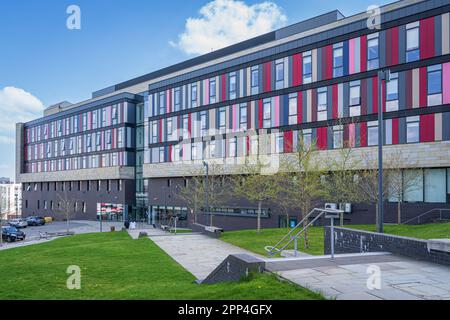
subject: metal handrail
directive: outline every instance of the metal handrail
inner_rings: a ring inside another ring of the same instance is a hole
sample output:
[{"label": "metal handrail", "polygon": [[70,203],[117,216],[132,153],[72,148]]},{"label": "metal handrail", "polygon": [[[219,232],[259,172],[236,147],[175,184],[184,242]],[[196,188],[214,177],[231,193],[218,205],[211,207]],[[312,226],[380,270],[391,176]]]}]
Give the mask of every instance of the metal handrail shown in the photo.
[{"label": "metal handrail", "polygon": [[411,219],[401,224],[405,225],[410,223],[416,220],[418,220],[419,225],[420,223],[420,219],[427,215],[436,211],[439,211],[440,215],[440,219],[442,220],[442,211],[446,211],[444,212],[450,211],[450,209],[443,209],[435,208]]},{"label": "metal handrail", "polygon": [[[331,209],[325,209],[315,208],[307,215],[287,234],[276,244],[273,246],[266,246],[265,249],[270,255],[274,255],[276,252],[280,253],[286,249],[291,243],[295,241],[312,225],[320,218],[326,213],[337,214],[343,214],[344,212],[343,210]],[[318,211],[320,212],[316,217],[305,226],[304,225],[305,221],[309,219],[313,213]],[[287,238],[291,238],[285,245],[280,248],[278,248]],[[293,235],[301,226],[302,228],[294,237]]]}]

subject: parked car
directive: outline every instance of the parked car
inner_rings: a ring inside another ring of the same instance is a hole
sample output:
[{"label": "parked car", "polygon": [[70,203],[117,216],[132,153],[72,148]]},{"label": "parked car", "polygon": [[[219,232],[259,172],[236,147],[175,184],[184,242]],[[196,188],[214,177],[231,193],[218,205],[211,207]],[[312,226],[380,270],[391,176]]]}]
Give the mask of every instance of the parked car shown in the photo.
[{"label": "parked car", "polygon": [[53,217],[44,217],[44,219],[46,223],[50,223],[53,222]]},{"label": "parked car", "polygon": [[44,218],[42,217],[31,216],[26,219],[28,226],[40,226],[45,225],[46,222]]},{"label": "parked car", "polygon": [[9,220],[8,225],[19,229],[22,228],[26,228],[28,225],[27,221],[23,219],[11,219],[13,220]]},{"label": "parked car", "polygon": [[25,240],[26,235],[25,234],[24,232],[17,229],[18,228],[13,227],[9,226],[11,227],[2,227],[2,239],[5,241],[9,242],[13,242],[23,240],[21,241]]}]

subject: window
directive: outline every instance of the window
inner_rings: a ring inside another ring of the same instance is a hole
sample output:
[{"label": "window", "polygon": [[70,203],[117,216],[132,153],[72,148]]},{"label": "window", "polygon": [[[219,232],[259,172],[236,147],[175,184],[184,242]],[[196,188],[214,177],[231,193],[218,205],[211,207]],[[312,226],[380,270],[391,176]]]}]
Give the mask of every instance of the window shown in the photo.
[{"label": "window", "polygon": [[427,72],[427,76],[428,82],[427,80],[428,88],[427,90],[428,94],[428,106],[434,106],[442,104],[442,65],[436,65],[428,67]]},{"label": "window", "polygon": [[302,140],[303,146],[299,146],[304,148],[306,149],[309,149],[312,145],[312,129],[304,129],[302,133]]},{"label": "window", "polygon": [[284,87],[284,61],[282,60],[277,60],[276,63],[276,71],[275,75],[276,85],[276,89],[283,89]]},{"label": "window", "polygon": [[415,23],[408,24],[406,27],[407,31],[406,32],[406,39],[407,43],[406,48],[406,62],[410,62],[419,60],[420,58],[420,41],[419,26],[419,22],[415,22]]},{"label": "window", "polygon": [[213,140],[209,142],[209,158],[215,158],[216,156],[216,145],[215,140]]},{"label": "window", "polygon": [[339,44],[335,44],[333,47],[333,76],[334,78],[343,76],[344,72],[343,63],[344,62],[343,55],[343,45],[344,44],[340,43]]},{"label": "window", "polygon": [[239,126],[241,130],[247,130],[247,106],[248,105],[244,104],[240,106],[239,119]]},{"label": "window", "polygon": [[159,161],[160,163],[164,163],[165,161],[165,151],[164,147],[160,147],[159,150]]},{"label": "window", "polygon": [[404,197],[403,197],[405,202],[423,202],[424,193],[423,186],[423,170],[408,170],[404,171],[404,180],[416,182],[404,190]]},{"label": "window", "polygon": [[229,99],[236,99],[237,95],[236,93],[237,91],[237,78],[236,73],[232,72],[234,73],[230,73],[229,78]]},{"label": "window", "polygon": [[327,88],[319,88],[318,91],[318,106],[317,121],[322,121],[327,120]]},{"label": "window", "polygon": [[355,82],[350,82],[350,95],[349,108],[349,112],[351,117],[360,116],[361,114],[361,88],[360,81],[353,81]]},{"label": "window", "polygon": [[157,143],[158,141],[158,124],[156,121],[152,123],[152,143]]},{"label": "window", "polygon": [[297,94],[294,94],[289,96],[289,125],[293,125],[297,124],[298,120],[297,98]]},{"label": "window", "polygon": [[420,140],[420,119],[419,115],[414,117],[408,117],[407,120],[407,143],[418,143]]},{"label": "window", "polygon": [[343,126],[336,126],[334,127],[333,128],[333,148],[335,149],[339,149],[343,148]]},{"label": "window", "polygon": [[276,135],[275,148],[275,152],[276,154],[280,154],[284,152],[284,137],[282,133],[280,133]]},{"label": "window", "polygon": [[265,101],[263,105],[263,128],[270,128],[271,126],[271,101],[269,100],[267,101]]},{"label": "window", "polygon": [[197,148],[197,144],[195,143],[194,142],[191,146],[191,160],[196,160],[198,159]]},{"label": "window", "polygon": [[165,140],[170,140],[172,139],[173,129],[173,120],[172,118],[168,118],[166,121],[167,131],[166,136],[167,134],[167,139]]},{"label": "window", "polygon": [[189,137],[189,116],[187,115],[183,115],[182,121],[183,129],[183,138],[185,138],[185,139]]},{"label": "window", "polygon": [[251,69],[251,93],[252,95],[260,93],[259,92],[259,66],[253,66]]},{"label": "window", "polygon": [[96,190],[99,191],[101,190],[101,181],[99,180],[97,180]]},{"label": "window", "polygon": [[206,136],[207,132],[207,116],[206,112],[202,112],[200,115],[200,124],[201,134],[202,136]]},{"label": "window", "polygon": [[209,95],[210,103],[216,103],[216,79],[214,78],[212,78],[209,83]]},{"label": "window", "polygon": [[229,144],[230,149],[229,152],[229,157],[235,158],[236,156],[237,158],[237,138],[235,137],[233,138],[231,138]]},{"label": "window", "polygon": [[447,203],[446,180],[446,169],[431,169],[424,171],[425,185],[425,202],[430,203]]},{"label": "window", "polygon": [[218,118],[219,130],[227,129],[226,128],[226,109],[224,108],[220,108],[218,114]]},{"label": "window", "polygon": [[378,121],[368,122],[368,146],[374,146],[378,145]]},{"label": "window", "polygon": [[311,83],[312,81],[312,56],[311,51],[308,51],[303,54],[303,79],[303,83],[306,84]]},{"label": "window", "polygon": [[386,111],[388,112],[397,111],[398,109],[398,90],[399,88],[398,73],[392,73],[389,82],[387,82],[386,87]]},{"label": "window", "polygon": [[112,119],[114,124],[117,124],[118,114],[118,109],[117,105],[114,105],[112,108]]},{"label": "window", "polygon": [[197,97],[198,99],[197,90],[197,84],[192,84],[191,89],[191,108],[196,108],[197,106]]},{"label": "window", "polygon": [[106,127],[106,119],[107,121],[106,116],[106,108],[103,108],[102,111],[102,127]]},{"label": "window", "polygon": [[181,89],[179,88],[175,88],[174,93],[174,107],[175,111],[177,111],[181,110]]},{"label": "window", "polygon": [[367,66],[368,70],[372,70],[380,68],[379,67],[379,32],[368,36],[367,45],[367,57],[368,61]]},{"label": "window", "polygon": [[165,114],[166,108],[166,102],[165,93],[163,92],[162,91],[159,95],[159,113],[160,115]]},{"label": "window", "polygon": [[174,148],[174,157],[173,161],[175,162],[179,162],[181,159],[181,149],[180,145],[175,145]]},{"label": "window", "polygon": [[96,146],[98,146],[98,148],[101,144],[101,134],[102,133],[98,132],[96,134]]}]

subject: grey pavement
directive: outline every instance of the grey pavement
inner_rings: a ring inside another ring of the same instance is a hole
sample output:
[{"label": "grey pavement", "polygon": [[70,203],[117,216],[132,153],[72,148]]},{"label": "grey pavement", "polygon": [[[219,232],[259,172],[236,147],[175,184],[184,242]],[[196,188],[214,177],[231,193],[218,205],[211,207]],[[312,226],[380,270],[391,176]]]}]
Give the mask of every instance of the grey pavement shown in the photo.
[{"label": "grey pavement", "polygon": [[168,235],[167,233],[164,235],[157,235],[159,234],[150,235],[150,239],[199,280],[203,280],[213,271],[231,254],[248,254],[256,257],[257,255],[248,251],[217,239],[214,239],[201,234],[190,234]]}]

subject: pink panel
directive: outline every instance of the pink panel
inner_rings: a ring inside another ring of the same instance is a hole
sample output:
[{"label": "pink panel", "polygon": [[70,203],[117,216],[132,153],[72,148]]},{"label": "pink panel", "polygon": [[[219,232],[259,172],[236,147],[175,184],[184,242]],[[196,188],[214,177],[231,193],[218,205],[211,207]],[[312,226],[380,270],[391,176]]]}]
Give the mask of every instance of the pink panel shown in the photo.
[{"label": "pink panel", "polygon": [[443,85],[444,83],[443,90],[443,103],[446,104],[450,103],[450,62],[448,63],[443,64]]},{"label": "pink panel", "polygon": [[170,105],[170,99],[172,92],[173,91],[169,89],[168,91],[167,89],[166,96],[166,112],[169,113],[170,113],[171,106]]},{"label": "pink panel", "polygon": [[350,74],[354,74],[355,72],[355,66],[354,61],[355,61],[354,57],[355,47],[355,41],[354,39],[350,39],[349,42],[349,72]]},{"label": "pink panel", "polygon": [[279,118],[280,112],[280,97],[278,96],[276,97],[275,98],[275,127],[278,127],[280,123],[280,116]]},{"label": "pink panel", "polygon": [[356,134],[355,128],[355,124],[350,124],[349,127],[349,143],[351,147],[355,147],[356,143],[356,139],[355,132]]},{"label": "pink panel", "polygon": [[238,106],[234,105],[232,107],[232,128],[233,132],[237,130],[237,107]]},{"label": "pink panel", "polygon": [[205,94],[204,105],[208,105],[210,103],[209,98],[210,98],[210,94],[209,89],[210,91],[209,79],[205,79],[207,80],[204,80],[205,90]]}]

